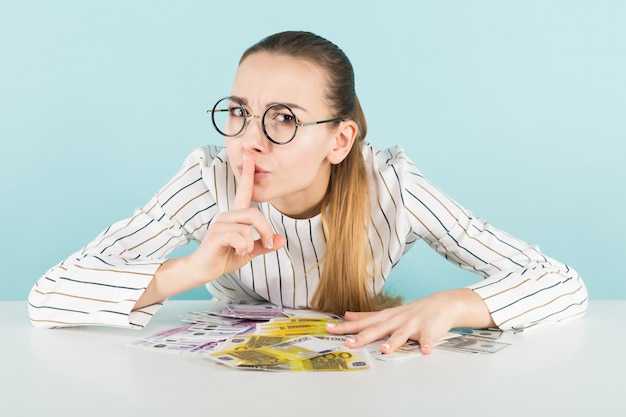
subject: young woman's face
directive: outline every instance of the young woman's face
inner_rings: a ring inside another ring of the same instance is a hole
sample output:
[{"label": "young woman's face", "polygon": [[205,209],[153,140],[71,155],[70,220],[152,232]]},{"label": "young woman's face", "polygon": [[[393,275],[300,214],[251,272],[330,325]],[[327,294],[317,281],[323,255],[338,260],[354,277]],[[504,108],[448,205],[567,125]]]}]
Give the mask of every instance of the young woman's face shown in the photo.
[{"label": "young woman's face", "polygon": [[[269,141],[263,131],[260,118],[251,118],[245,130],[237,136],[225,139],[230,165],[238,181],[241,174],[243,156],[245,152],[254,159],[256,167],[252,200],[258,202],[267,201],[284,214],[298,218],[310,217],[319,211],[319,206],[328,186],[331,165],[327,157],[332,150],[337,130],[333,124],[323,124],[298,128],[296,136],[288,144],[278,145]],[[329,119],[334,117],[324,98],[326,83],[324,70],[310,61],[264,52],[249,55],[239,66],[233,85],[231,95],[243,103],[250,114],[261,116],[270,105],[278,103],[285,104],[291,108],[300,123],[304,123]]]}]

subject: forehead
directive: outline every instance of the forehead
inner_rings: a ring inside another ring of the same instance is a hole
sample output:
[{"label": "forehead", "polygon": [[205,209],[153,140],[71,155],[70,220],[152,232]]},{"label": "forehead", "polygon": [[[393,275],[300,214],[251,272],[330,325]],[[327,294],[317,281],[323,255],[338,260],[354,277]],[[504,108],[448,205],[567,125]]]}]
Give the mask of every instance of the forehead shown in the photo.
[{"label": "forehead", "polygon": [[325,106],[324,95],[326,88],[326,75],[324,70],[318,65],[308,60],[266,52],[259,52],[246,57],[241,63],[236,73],[231,92],[233,96],[244,98],[251,106],[266,106],[273,103],[282,102],[296,103],[306,108]]}]

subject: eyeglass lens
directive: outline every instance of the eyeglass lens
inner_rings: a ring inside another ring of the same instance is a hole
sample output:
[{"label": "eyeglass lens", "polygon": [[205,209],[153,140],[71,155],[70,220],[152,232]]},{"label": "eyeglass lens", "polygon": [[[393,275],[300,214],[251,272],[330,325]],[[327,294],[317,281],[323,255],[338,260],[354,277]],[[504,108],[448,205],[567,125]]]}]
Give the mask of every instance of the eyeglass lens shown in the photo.
[{"label": "eyeglass lens", "polygon": [[[217,102],[212,111],[212,120],[215,127],[221,134],[230,137],[240,134],[244,129],[250,116],[246,111],[242,103],[232,98],[228,97]],[[266,136],[273,142],[280,144],[289,142],[295,135],[297,127],[297,119],[293,112],[286,106],[280,104],[276,104],[269,107],[263,115],[262,120],[263,129]]]}]

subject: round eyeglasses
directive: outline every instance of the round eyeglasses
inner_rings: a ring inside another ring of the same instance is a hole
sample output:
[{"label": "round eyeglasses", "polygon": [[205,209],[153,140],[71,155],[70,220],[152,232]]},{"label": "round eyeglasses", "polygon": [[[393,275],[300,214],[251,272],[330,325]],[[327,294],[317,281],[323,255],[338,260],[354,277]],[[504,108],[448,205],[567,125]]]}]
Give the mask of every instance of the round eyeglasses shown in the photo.
[{"label": "round eyeglasses", "polygon": [[299,123],[297,118],[293,111],[286,105],[282,104],[272,104],[265,110],[262,116],[253,115],[246,110],[243,103],[235,97],[226,97],[221,99],[213,106],[212,110],[207,111],[211,116],[213,125],[220,134],[227,137],[233,137],[238,135],[243,132],[248,124],[250,118],[261,118],[261,123],[264,134],[272,143],[281,145],[289,143],[295,136],[299,127],[305,127],[325,123],[344,121],[346,119],[338,118],[306,123]]}]

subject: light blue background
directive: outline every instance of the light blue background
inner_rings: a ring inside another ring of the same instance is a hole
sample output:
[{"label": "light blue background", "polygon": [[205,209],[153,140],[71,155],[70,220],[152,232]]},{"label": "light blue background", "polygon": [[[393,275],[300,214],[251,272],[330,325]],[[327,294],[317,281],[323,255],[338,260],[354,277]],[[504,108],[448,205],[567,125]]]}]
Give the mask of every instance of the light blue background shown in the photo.
[{"label": "light blue background", "polygon": [[[288,29],[311,30],[340,44],[356,68],[357,89],[369,121],[369,140],[379,148],[401,143],[426,176],[473,212],[510,233],[541,246],[545,253],[570,264],[585,277],[592,299],[626,298],[626,278],[621,268],[624,252],[626,104],[626,2],[602,0],[576,1],[325,1],[306,2],[220,1],[0,1],[0,137],[2,141],[0,172],[2,235],[0,300],[24,300],[32,284],[50,267],[81,247],[112,222],[130,215],[177,171],[187,153],[200,144],[223,142],[213,131],[205,111],[216,99],[228,93],[240,54],[245,48],[270,33]],[[411,299],[442,289],[466,285],[479,278],[447,264],[424,244],[418,244],[405,256],[389,282],[389,289]],[[178,298],[206,298],[204,289],[187,292]]]}]

